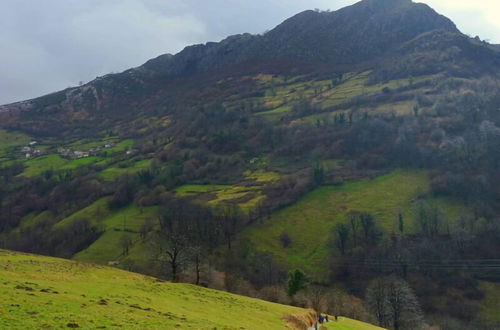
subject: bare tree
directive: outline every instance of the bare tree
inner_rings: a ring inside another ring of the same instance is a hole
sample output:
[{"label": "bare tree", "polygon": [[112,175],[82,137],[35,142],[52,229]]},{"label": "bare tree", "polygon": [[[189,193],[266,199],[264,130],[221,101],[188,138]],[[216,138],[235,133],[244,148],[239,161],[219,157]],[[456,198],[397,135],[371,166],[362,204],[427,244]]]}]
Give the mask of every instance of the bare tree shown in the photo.
[{"label": "bare tree", "polygon": [[232,246],[232,242],[235,236],[240,229],[243,225],[243,213],[239,206],[234,204],[220,204],[215,211],[217,216],[219,225],[223,234],[228,250],[230,250]]},{"label": "bare tree", "polygon": [[201,274],[202,274],[205,265],[206,255],[204,250],[201,246],[197,245],[190,248],[190,259],[194,268],[195,278],[195,283],[196,285],[200,285]]},{"label": "bare tree", "polygon": [[407,283],[402,279],[395,276],[388,276],[390,277],[379,278],[372,281],[367,290],[366,298],[369,308],[376,318],[380,326],[389,327],[395,330],[406,329],[416,329],[422,322],[422,315],[418,301],[414,293]]},{"label": "bare tree", "polygon": [[336,321],[340,315],[344,315],[344,306],[346,303],[346,298],[345,294],[338,290],[334,290],[329,293],[328,298],[327,304],[328,304],[327,312],[335,317]]},{"label": "bare tree", "polygon": [[129,254],[130,247],[132,246],[132,240],[128,235],[124,234],[124,235],[120,237],[120,245],[122,248],[122,252],[125,256]]},{"label": "bare tree", "polygon": [[366,299],[368,306],[368,308],[375,317],[379,325],[383,327],[387,325],[388,321],[386,296],[385,279],[381,278],[377,278],[371,282],[367,290],[366,295]]},{"label": "bare tree", "polygon": [[347,217],[348,217],[350,225],[351,225],[351,230],[353,241],[354,246],[358,245],[357,244],[357,240],[359,224],[359,212],[355,211],[351,212],[350,212]]},{"label": "bare tree", "polygon": [[182,234],[176,233],[166,233],[160,230],[157,234],[155,239],[150,242],[155,245],[156,251],[155,258],[162,266],[162,268],[167,268],[167,273],[170,273],[173,282],[177,282],[183,267],[187,260],[189,249],[187,239]]},{"label": "bare tree", "polygon": [[347,245],[349,237],[349,228],[344,224],[340,224],[335,228],[334,232],[336,240],[336,244],[339,250],[342,255],[345,255],[347,247]]},{"label": "bare tree", "polygon": [[311,286],[307,291],[306,295],[309,307],[313,309],[317,314],[319,317],[319,314],[326,311],[326,307],[328,300],[328,294],[325,288],[318,286]]}]

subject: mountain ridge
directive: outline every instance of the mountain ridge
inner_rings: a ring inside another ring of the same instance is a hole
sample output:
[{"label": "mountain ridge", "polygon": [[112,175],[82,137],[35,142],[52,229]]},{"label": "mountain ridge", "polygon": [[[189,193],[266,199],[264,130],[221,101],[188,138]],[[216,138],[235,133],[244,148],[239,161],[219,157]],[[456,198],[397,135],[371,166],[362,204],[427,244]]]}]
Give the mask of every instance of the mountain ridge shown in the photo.
[{"label": "mountain ridge", "polygon": [[[35,121],[46,120],[44,113],[65,123],[75,112],[80,121],[99,125],[103,116],[134,117],[137,109],[165,107],[157,101],[181,90],[187,91],[191,86],[202,83],[208,86],[227,76],[242,77],[249,74],[269,73],[337,75],[343,73],[358,71],[372,71],[375,80],[452,72],[460,76],[476,76],[500,73],[500,54],[487,44],[480,43],[462,34],[451,20],[439,14],[427,5],[405,0],[364,0],[353,5],[331,12],[305,11],[286,20],[264,35],[243,34],[230,36],[221,41],[189,46],[177,54],[164,54],[148,61],[142,65],[117,74],[111,74],[100,77],[82,86],[71,88],[40,97],[0,107],[0,116],[4,127],[18,129],[24,113]],[[473,56],[481,53],[481,61],[477,61]],[[442,53],[436,58],[437,48]]]}]

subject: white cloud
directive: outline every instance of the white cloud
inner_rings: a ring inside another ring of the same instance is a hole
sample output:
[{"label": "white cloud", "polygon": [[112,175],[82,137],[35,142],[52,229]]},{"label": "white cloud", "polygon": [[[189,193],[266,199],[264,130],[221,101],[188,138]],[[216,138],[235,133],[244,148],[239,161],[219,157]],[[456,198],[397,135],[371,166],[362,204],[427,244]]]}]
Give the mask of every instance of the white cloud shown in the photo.
[{"label": "white cloud", "polygon": [[483,39],[487,39],[495,43],[500,43],[500,1],[495,0],[422,0],[442,14],[448,17],[454,21],[462,32],[473,36],[477,35]]}]

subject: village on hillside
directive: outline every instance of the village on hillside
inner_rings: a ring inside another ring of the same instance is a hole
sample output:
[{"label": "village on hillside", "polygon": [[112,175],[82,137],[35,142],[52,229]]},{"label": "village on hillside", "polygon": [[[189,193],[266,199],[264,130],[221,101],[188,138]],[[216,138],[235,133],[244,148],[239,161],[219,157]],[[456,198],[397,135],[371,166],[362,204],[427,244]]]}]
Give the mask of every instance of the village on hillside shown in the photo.
[{"label": "village on hillside", "polygon": [[[101,146],[97,146],[86,150],[73,149],[64,147],[58,147],[57,152],[61,157],[72,160],[77,159],[86,158],[92,156],[99,156],[103,149],[109,149],[115,147],[117,143],[111,142],[107,142]],[[22,147],[21,150],[22,154],[28,159],[30,158],[34,158],[48,154],[49,152],[38,147],[39,145],[38,141],[30,141],[27,145]],[[134,153],[134,150],[127,150],[125,154],[130,155]]]}]

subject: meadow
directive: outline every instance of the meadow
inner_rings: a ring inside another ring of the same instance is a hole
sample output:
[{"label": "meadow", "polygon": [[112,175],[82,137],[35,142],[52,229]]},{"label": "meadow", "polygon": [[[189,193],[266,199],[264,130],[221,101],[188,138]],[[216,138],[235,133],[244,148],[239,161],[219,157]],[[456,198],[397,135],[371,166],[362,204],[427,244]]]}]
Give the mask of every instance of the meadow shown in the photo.
[{"label": "meadow", "polygon": [[[307,323],[311,312],[300,308],[282,305],[187,284],[176,284],[137,274],[103,266],[54,258],[0,250],[0,296],[0,328],[17,329],[46,328],[54,329],[71,328],[80,328],[175,329],[299,329],[287,323],[290,315],[297,315],[296,319]],[[380,328],[349,319],[342,318],[338,323],[329,325],[330,329],[349,329],[375,330]]]},{"label": "meadow", "polygon": [[[258,250],[274,252],[279,261],[284,262],[291,268],[300,268],[311,274],[318,280],[325,280],[328,274],[330,255],[335,249],[331,247],[332,230],[336,225],[347,221],[347,215],[352,211],[367,212],[375,216],[378,226],[389,232],[396,232],[398,213],[404,214],[406,231],[410,232],[414,229],[412,224],[416,202],[429,188],[429,180],[425,171],[397,170],[391,173],[371,179],[347,183],[340,186],[326,186],[318,188],[305,196],[295,203],[273,214],[261,224],[255,225],[247,229],[240,235],[241,239],[250,241]],[[462,207],[445,199],[430,199],[429,202],[443,209],[448,218],[453,219],[465,210]],[[285,233],[291,238],[291,245],[285,249],[280,240],[280,236]]]}]

